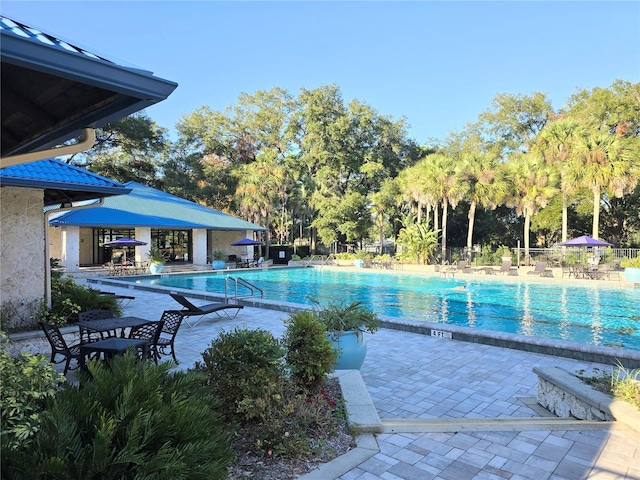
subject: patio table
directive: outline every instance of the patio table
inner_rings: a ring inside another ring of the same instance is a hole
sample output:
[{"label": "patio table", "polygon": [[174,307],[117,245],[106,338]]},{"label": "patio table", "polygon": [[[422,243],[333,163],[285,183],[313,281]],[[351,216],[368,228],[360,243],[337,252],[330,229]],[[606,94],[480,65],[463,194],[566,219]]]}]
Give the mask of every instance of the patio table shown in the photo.
[{"label": "patio table", "polygon": [[141,350],[142,354],[142,358],[149,358],[149,346],[147,341],[142,339],[133,339],[112,337],[107,339],[86,343],[80,345],[80,354],[79,367],[86,372],[86,364],[85,357],[95,352],[98,358],[103,353],[105,360],[112,358],[116,355],[124,355],[127,350],[132,349]]},{"label": "patio table", "polygon": [[[84,321],[79,321],[78,324],[80,330],[81,338],[83,338],[83,334],[85,330],[90,332],[99,333],[103,336],[111,336],[109,332],[115,332],[115,336],[123,338],[125,337],[125,333],[128,328],[135,327],[151,323],[158,323],[154,321],[132,316],[126,317],[118,317],[103,319]],[[118,329],[121,333],[118,335]]]}]

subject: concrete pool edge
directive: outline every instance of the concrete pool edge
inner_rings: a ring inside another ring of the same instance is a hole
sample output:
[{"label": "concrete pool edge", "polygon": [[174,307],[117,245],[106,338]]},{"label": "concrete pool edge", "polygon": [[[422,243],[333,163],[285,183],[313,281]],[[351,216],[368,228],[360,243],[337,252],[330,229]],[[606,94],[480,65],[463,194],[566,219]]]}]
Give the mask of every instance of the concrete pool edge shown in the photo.
[{"label": "concrete pool edge", "polygon": [[[609,365],[620,365],[628,369],[640,368],[640,351],[636,350],[601,346],[529,336],[457,326],[448,324],[433,323],[382,316],[382,327],[441,338],[443,341],[450,340],[462,341],[500,347]],[[95,277],[86,279],[89,284],[117,286],[131,290],[136,289],[159,293],[182,293],[197,299],[209,301],[225,301],[225,295],[178,288],[139,284],[113,278]],[[276,310],[288,313],[303,309],[310,309],[312,306],[294,303],[273,301],[252,297],[250,298],[239,298],[236,303],[248,307]]]}]

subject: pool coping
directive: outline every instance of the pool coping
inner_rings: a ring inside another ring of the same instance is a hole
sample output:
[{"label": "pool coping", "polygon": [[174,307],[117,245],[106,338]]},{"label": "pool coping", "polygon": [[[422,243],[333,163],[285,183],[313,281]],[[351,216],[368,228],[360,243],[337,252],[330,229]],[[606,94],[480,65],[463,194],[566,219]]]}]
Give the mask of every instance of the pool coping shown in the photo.
[{"label": "pool coping", "polygon": [[[380,316],[382,328],[393,329],[435,337],[443,341],[454,340],[513,349],[535,353],[557,356],[607,365],[619,365],[628,369],[640,368],[640,350],[602,346],[516,334],[436,323],[384,316]],[[161,293],[181,293],[197,299],[209,301],[226,301],[225,294],[221,294],[171,287],[137,284],[111,277],[95,277],[85,279],[89,284],[117,286],[123,288]],[[249,307],[277,310],[289,313],[312,308],[312,306],[289,302],[274,301],[253,297],[246,297],[235,300],[237,304]]]}]

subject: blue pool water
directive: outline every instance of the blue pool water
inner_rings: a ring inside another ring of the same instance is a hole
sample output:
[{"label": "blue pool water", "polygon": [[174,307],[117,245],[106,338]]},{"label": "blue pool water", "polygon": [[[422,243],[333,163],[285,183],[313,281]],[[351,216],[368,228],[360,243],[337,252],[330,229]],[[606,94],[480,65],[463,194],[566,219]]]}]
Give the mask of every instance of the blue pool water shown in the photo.
[{"label": "blue pool water", "polygon": [[[640,289],[607,287],[596,284],[585,286],[552,283],[518,282],[506,282],[487,280],[446,279],[421,275],[347,272],[327,269],[304,268],[233,272],[262,289],[265,299],[306,304],[312,304],[310,297],[322,304],[338,300],[359,300],[381,315],[440,323],[576,342],[640,350]],[[147,280],[135,279],[131,281],[220,293],[224,293],[225,274],[167,276]],[[461,285],[467,286],[463,291],[454,288]]]}]

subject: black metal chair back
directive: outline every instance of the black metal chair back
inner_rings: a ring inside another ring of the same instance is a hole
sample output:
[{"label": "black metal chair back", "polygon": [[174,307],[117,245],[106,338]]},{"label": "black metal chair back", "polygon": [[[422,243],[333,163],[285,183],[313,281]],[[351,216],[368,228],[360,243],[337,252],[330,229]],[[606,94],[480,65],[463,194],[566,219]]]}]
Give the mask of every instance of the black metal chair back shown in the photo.
[{"label": "black metal chair back", "polygon": [[[51,355],[50,362],[56,364],[65,361],[65,366],[63,374],[66,375],[67,371],[70,370],[70,362],[74,359],[79,361],[80,357],[80,344],[76,344],[68,345],[62,334],[57,326],[41,322],[39,323],[44,332],[51,346]],[[57,355],[61,355],[65,358],[57,362],[55,359]]]},{"label": "black metal chair back", "polygon": [[157,344],[157,354],[159,358],[160,354],[166,355],[171,354],[175,362],[178,362],[175,354],[174,345],[175,338],[184,317],[184,312],[177,310],[168,310],[163,312],[161,319],[163,326],[161,331],[161,335],[158,339]]},{"label": "black metal chair back", "polygon": [[147,340],[149,351],[153,357],[157,364],[158,353],[157,355],[157,345],[159,337],[165,323],[162,320],[158,322],[152,322],[131,328],[128,338]]},{"label": "black metal chair back", "polygon": [[[94,309],[78,313],[78,321],[90,321],[115,317],[114,311],[107,309]],[[81,328],[80,331],[81,342],[86,343],[106,338],[104,336],[116,336],[116,332],[104,332],[100,333],[96,332],[91,332]]]}]

